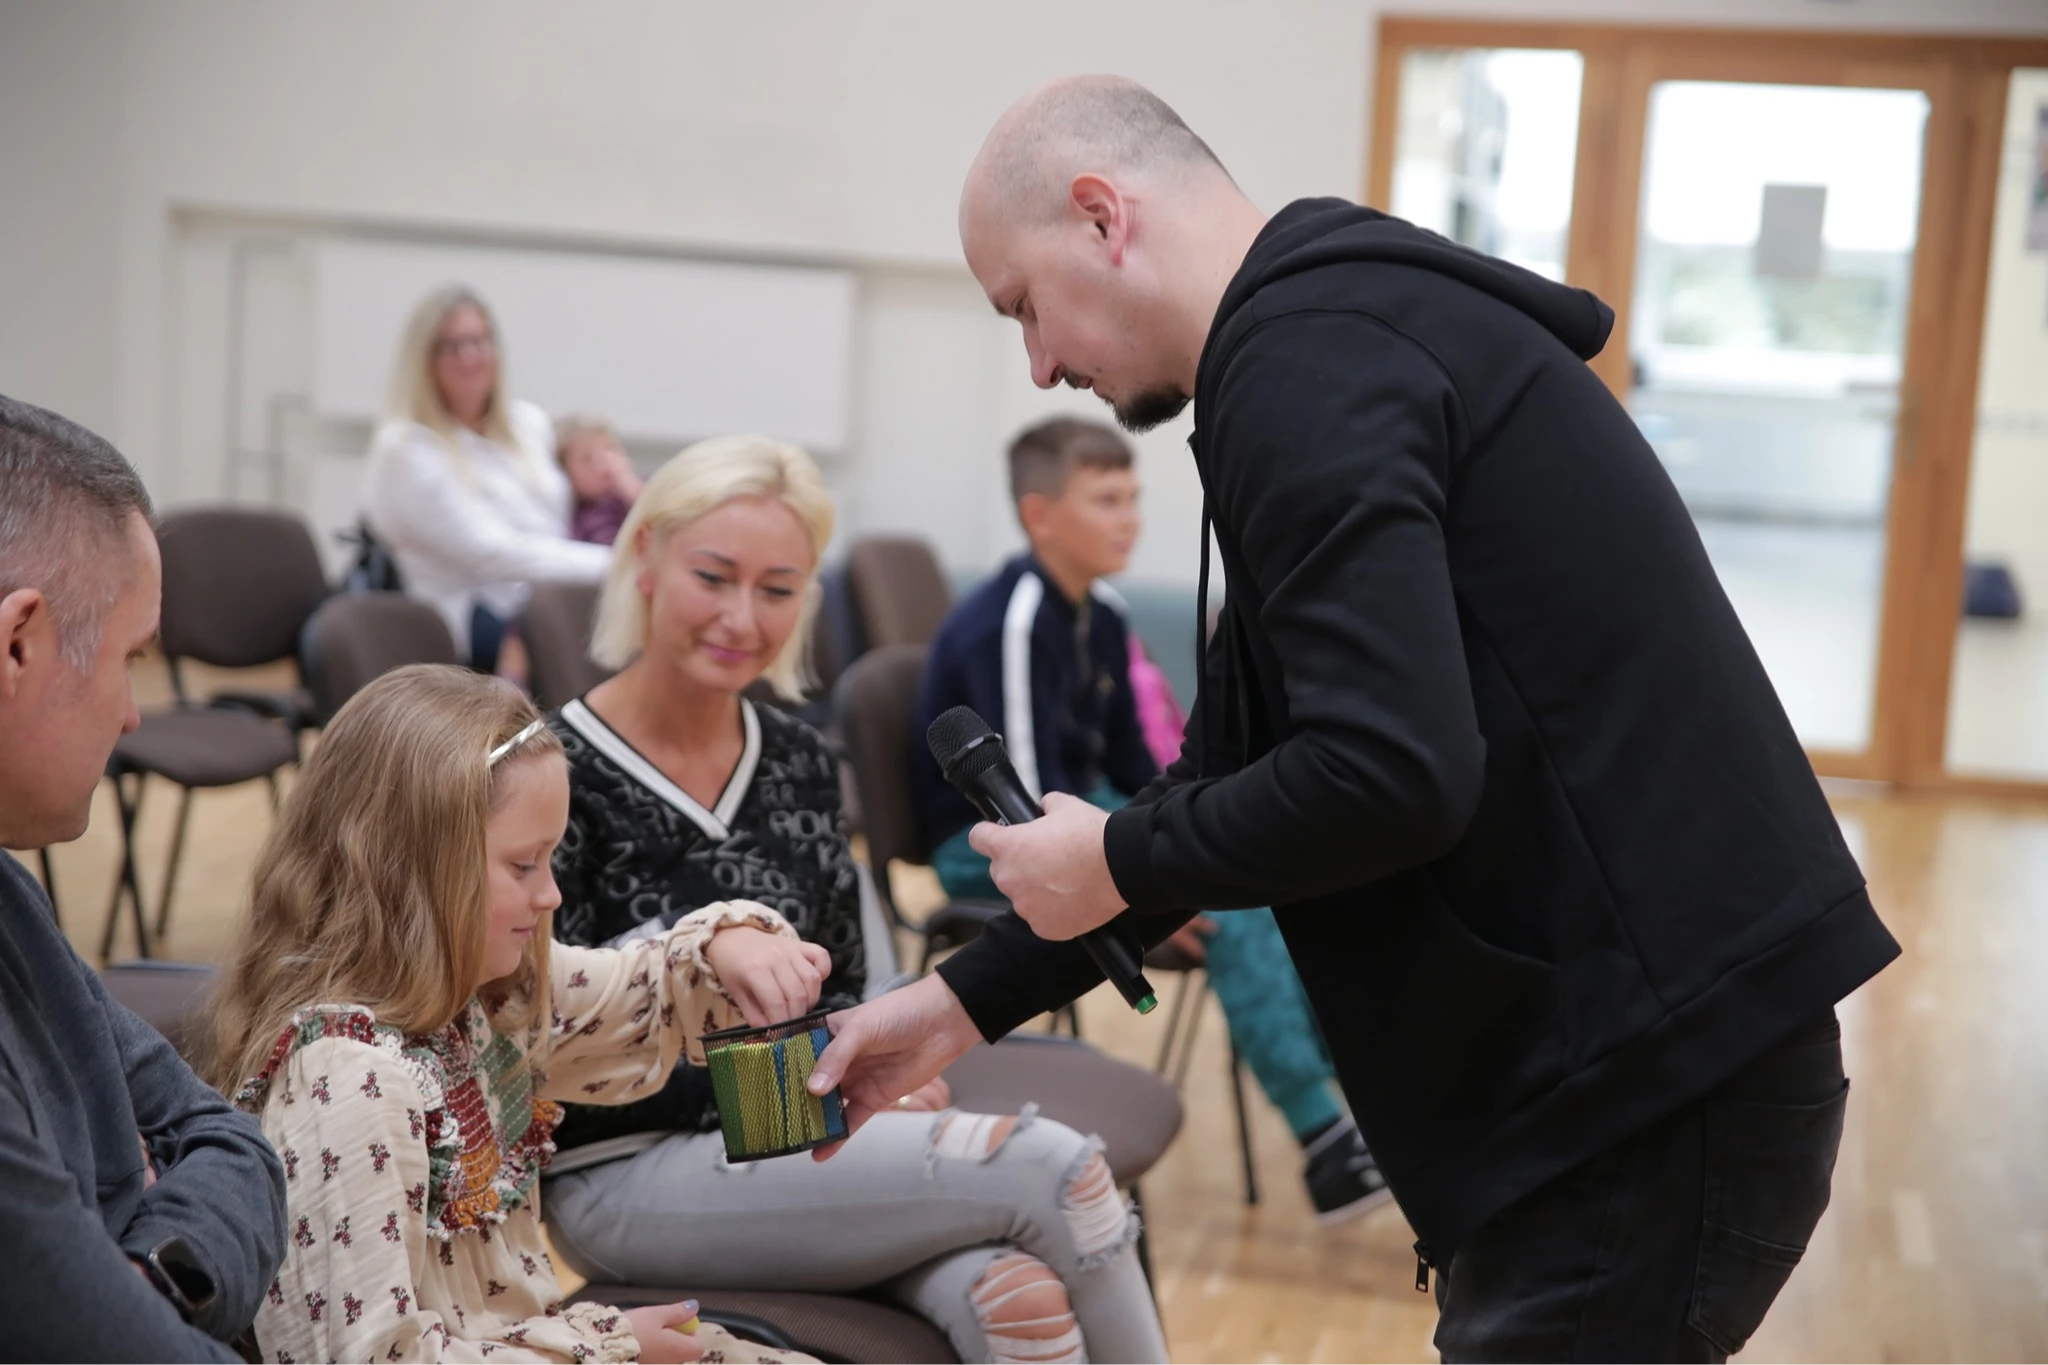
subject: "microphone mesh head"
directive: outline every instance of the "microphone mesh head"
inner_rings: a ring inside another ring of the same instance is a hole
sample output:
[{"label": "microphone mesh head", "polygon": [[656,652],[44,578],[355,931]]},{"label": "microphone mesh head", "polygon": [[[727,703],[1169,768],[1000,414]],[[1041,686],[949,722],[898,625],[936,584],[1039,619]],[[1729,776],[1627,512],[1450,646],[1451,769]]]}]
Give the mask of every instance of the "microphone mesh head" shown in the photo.
[{"label": "microphone mesh head", "polygon": [[[971,776],[1005,757],[1000,740],[990,743],[981,742],[994,738],[991,728],[971,707],[957,706],[938,716],[927,730],[927,740],[930,751],[949,781],[955,781],[962,776]],[[967,759],[962,771],[956,774],[956,766],[962,766],[963,752]]]}]

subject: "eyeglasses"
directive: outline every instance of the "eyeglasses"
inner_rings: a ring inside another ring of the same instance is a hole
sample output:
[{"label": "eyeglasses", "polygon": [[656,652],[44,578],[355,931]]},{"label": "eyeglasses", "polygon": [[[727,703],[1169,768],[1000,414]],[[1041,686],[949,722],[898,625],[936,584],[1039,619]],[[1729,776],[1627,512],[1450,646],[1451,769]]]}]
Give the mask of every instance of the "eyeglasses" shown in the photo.
[{"label": "eyeglasses", "polygon": [[436,356],[450,355],[462,358],[487,356],[495,354],[496,345],[495,338],[489,335],[476,335],[440,339],[435,342],[433,349]]}]

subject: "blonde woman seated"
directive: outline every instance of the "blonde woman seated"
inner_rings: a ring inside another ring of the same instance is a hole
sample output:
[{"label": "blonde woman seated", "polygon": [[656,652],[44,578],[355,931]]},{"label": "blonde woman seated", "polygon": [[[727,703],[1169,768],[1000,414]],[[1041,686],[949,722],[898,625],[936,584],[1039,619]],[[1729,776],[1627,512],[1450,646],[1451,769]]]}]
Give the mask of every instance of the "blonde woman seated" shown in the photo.
[{"label": "blonde woman seated", "polygon": [[609,548],[570,539],[571,493],[568,479],[556,462],[552,424],[541,410],[504,392],[498,331],[484,302],[464,287],[451,287],[423,299],[408,324],[394,376],[388,419],[377,431],[370,455],[364,507],[368,527],[394,554],[407,593],[434,604],[476,670],[498,672],[501,648],[514,636],[532,581],[596,582],[611,560]]},{"label": "blonde woman seated", "polygon": [[[794,718],[741,696],[760,677],[793,698],[817,597],[816,568],[834,513],[813,462],[800,450],[753,437],[708,441],[679,454],[649,480],[621,530],[595,633],[594,656],[622,671],[552,718],[571,764],[570,825],[554,861],[564,900],[556,936],[576,945],[628,942],[665,930],[699,906],[739,894],[765,900],[832,959],[823,999],[831,1008],[856,1004],[864,988],[859,884],[841,808],[836,761],[819,736]],[[1094,1142],[1044,1118],[953,1113],[942,1082],[870,1122],[828,1163],[795,1158],[728,1167],[706,1074],[686,1064],[656,1098],[614,1111],[570,1107],[547,1188],[554,1245],[581,1274],[613,1282],[841,1292],[876,1288],[944,1328],[964,1361],[1163,1360],[1163,1336],[1133,1245],[1137,1228]]]},{"label": "blonde woman seated", "polygon": [[549,917],[560,901],[548,860],[563,832],[569,789],[560,743],[516,688],[453,667],[415,666],[383,676],[346,704],[327,728],[260,859],[249,922],[215,999],[216,1082],[259,1120],[284,1164],[291,1237],[253,1328],[265,1360],[790,1360],[696,1320],[690,1302],[628,1311],[563,1302],[541,1232],[536,1185],[564,1099],[613,1104],[658,1091],[685,1048],[700,1058],[699,1033],[722,1024],[779,1020],[812,1005],[829,962],[769,908],[740,900],[708,905],[622,951],[550,946]]}]

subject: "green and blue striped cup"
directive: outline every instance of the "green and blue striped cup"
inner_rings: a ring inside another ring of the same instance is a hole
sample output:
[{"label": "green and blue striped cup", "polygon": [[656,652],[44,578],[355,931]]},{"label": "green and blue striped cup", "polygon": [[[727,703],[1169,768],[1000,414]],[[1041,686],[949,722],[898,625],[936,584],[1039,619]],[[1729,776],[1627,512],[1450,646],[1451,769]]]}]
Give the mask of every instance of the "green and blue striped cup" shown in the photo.
[{"label": "green and blue striped cup", "polygon": [[806,1086],[819,1057],[831,1041],[823,1010],[793,1020],[763,1027],[734,1028],[706,1034],[702,1040],[716,1098],[728,1161],[738,1163],[800,1153],[843,1140],[848,1133],[838,1089],[812,1096]]}]

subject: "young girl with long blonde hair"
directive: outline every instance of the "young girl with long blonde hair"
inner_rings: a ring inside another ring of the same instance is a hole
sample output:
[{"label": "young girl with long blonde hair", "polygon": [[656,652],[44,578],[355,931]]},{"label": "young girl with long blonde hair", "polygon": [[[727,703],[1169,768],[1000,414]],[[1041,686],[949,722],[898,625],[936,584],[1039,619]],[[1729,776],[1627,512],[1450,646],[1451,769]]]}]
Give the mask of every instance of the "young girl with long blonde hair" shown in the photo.
[{"label": "young girl with long blonde hair", "polygon": [[663,933],[616,951],[550,945],[550,914],[559,903],[549,858],[566,825],[569,786],[560,742],[515,688],[455,668],[415,666],[382,677],[344,706],[327,729],[261,856],[248,925],[215,1000],[215,1083],[259,1118],[287,1168],[290,1247],[254,1326],[265,1359],[492,1360],[779,1360],[791,1358],[694,1322],[691,1303],[632,1310],[563,1303],[540,1228],[537,1183],[564,1100],[616,1104],[659,1090],[684,1051],[701,1063],[700,1034],[715,1028],[796,1017],[815,1003],[830,959],[765,906],[739,901],[703,906]]}]

